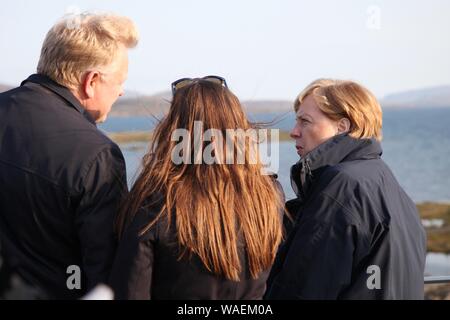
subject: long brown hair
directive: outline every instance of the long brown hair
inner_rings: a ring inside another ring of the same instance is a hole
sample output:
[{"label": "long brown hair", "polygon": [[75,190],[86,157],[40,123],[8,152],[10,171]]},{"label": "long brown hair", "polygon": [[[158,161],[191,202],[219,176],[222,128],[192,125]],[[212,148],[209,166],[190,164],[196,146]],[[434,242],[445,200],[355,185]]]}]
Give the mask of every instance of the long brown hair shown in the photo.
[{"label": "long brown hair", "polygon": [[282,234],[281,212],[283,208],[282,196],[271,177],[263,174],[261,170],[262,165],[259,158],[255,165],[249,162],[248,148],[245,152],[245,164],[175,164],[171,158],[172,151],[177,143],[170,138],[175,129],[187,129],[191,136],[191,159],[193,159],[194,121],[202,121],[205,130],[215,128],[225,133],[226,129],[251,129],[253,125],[248,121],[236,96],[228,88],[203,80],[199,80],[175,92],[168,115],[158,124],[154,131],[149,153],[144,157],[143,168],[119,214],[117,224],[119,235],[122,233],[127,223],[143,205],[147,201],[157,194],[162,195],[162,208],[156,218],[143,229],[141,234],[145,233],[162,217],[167,217],[169,227],[172,215],[175,215],[178,244],[187,252],[197,254],[207,269],[215,274],[237,281],[242,270],[238,247],[241,242],[245,247],[251,276],[255,278],[272,265]]}]

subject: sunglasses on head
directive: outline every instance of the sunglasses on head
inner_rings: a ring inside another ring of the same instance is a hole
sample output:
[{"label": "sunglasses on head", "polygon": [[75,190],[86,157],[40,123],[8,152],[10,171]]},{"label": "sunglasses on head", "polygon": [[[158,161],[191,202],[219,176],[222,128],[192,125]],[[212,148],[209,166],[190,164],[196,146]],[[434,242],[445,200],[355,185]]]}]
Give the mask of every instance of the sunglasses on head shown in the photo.
[{"label": "sunglasses on head", "polygon": [[218,84],[223,86],[227,88],[227,84],[225,79],[219,76],[211,75],[201,78],[182,78],[173,82],[171,86],[172,90],[172,94],[175,95],[176,90],[198,81],[203,80]]}]

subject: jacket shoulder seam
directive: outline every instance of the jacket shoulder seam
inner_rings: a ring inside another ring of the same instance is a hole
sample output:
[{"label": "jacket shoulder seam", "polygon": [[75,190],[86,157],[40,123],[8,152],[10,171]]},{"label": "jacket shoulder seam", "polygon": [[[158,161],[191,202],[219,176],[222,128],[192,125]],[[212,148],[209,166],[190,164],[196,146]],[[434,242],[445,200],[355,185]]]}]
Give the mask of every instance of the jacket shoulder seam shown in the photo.
[{"label": "jacket shoulder seam", "polygon": [[56,181],[46,176],[39,173],[32,169],[22,166],[17,165],[8,161],[1,159],[0,158],[0,162],[9,166],[14,167],[20,170],[37,177],[41,179],[45,180],[55,186],[63,190],[65,193],[70,194],[70,191],[65,188],[62,186]]},{"label": "jacket shoulder seam", "polygon": [[108,150],[111,150],[118,147],[115,143],[111,142],[107,143],[105,143],[99,150],[91,160],[91,161],[84,166],[83,172],[81,175],[80,180],[83,181],[87,176],[92,168],[92,167],[96,162],[101,154]]},{"label": "jacket shoulder seam", "polygon": [[322,191],[321,194],[326,197],[330,199],[341,207],[346,214],[352,218],[352,222],[353,221],[360,227],[364,226],[363,225],[361,222],[361,220],[358,215],[354,214],[354,212],[347,207],[341,202],[331,195],[324,191]]}]

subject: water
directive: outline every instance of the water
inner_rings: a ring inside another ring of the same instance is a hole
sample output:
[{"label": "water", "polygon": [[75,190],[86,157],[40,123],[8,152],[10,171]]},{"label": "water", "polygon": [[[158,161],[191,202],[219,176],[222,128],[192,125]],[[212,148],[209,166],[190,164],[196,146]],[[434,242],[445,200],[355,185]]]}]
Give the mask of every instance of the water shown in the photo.
[{"label": "water", "polygon": [[[382,158],[390,167],[400,184],[415,202],[433,201],[444,202],[450,201],[450,127],[448,123],[450,119],[450,109],[424,109],[404,110],[384,110],[383,125]],[[289,167],[299,159],[292,141],[281,141],[279,146],[280,158],[278,175],[287,199],[293,198],[294,194],[290,188]],[[154,127],[156,121],[150,117],[132,117],[128,118],[112,118],[99,127],[107,132],[136,131],[149,130]],[[146,144],[138,143],[121,146],[124,152],[130,184],[139,168],[140,161],[146,149]],[[293,111],[284,115],[283,119],[272,126],[284,131],[289,131],[293,125],[295,116]],[[255,121],[271,121],[281,116],[276,114],[257,114],[249,117]]]},{"label": "water", "polygon": [[154,127],[157,122],[154,118],[150,117],[109,117],[105,123],[99,125],[99,128],[108,132],[113,132],[134,131],[149,131]]},{"label": "water", "polygon": [[450,255],[446,254],[438,253],[428,253],[427,255],[426,262],[425,275],[442,276],[446,275],[450,275]]},{"label": "water", "polygon": [[[383,118],[383,153],[382,157],[389,166],[399,182],[415,203],[427,201],[450,202],[450,109],[416,109],[414,110],[385,110]],[[287,199],[293,198],[294,194],[290,186],[289,172],[290,166],[296,162],[298,158],[293,141],[281,141],[279,145],[280,160],[278,174]],[[157,121],[149,117],[132,117],[130,118],[111,118],[99,128],[103,130],[110,132],[151,130]],[[121,145],[126,162],[128,175],[128,183],[132,184],[139,170],[141,160],[147,148],[147,143],[140,142],[131,144]],[[433,253],[428,253],[425,271],[425,275],[450,275],[450,255]],[[283,119],[271,126],[284,131],[288,131],[293,127],[295,115],[291,112],[284,115]],[[254,121],[272,121],[281,115],[275,114],[260,114],[250,117]]]}]

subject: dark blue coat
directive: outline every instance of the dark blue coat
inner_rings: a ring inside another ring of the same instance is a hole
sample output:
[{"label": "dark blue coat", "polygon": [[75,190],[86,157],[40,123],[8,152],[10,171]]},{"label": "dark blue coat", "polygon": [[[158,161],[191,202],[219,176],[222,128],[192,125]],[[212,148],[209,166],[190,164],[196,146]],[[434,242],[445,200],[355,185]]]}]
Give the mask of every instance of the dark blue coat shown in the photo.
[{"label": "dark blue coat", "polygon": [[[113,231],[113,221],[121,196],[126,190],[125,162],[119,147],[98,130],[93,120],[68,89],[41,75],[31,75],[20,87],[0,94],[0,240],[3,255],[7,258],[12,268],[28,283],[45,291],[50,298],[77,298],[98,282],[106,282],[115,252],[116,243]],[[73,271],[66,273],[72,264],[81,268],[81,289],[68,290],[66,282]]]},{"label": "dark blue coat", "polygon": [[298,197],[286,203],[290,213],[294,216],[294,223],[285,222],[288,235],[278,254],[268,282],[267,299],[424,299],[424,271],[426,251],[426,233],[422,226],[416,206],[401,187],[388,167],[381,158],[382,150],[379,142],[373,139],[356,139],[344,134],[335,137],[321,145],[291,168],[291,178]]}]

